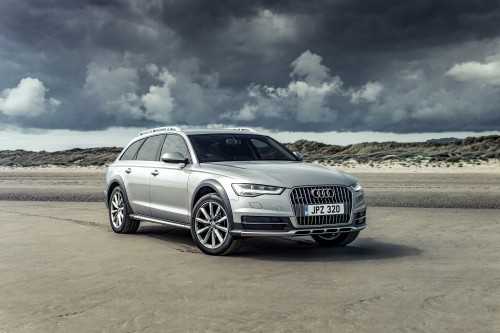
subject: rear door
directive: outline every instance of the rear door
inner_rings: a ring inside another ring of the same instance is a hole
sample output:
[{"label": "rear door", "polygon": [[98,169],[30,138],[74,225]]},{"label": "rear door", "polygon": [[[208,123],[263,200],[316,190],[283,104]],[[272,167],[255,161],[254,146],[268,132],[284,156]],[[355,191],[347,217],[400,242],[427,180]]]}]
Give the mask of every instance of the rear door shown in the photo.
[{"label": "rear door", "polygon": [[130,161],[124,171],[124,180],[129,202],[135,214],[151,216],[150,205],[149,186],[150,178],[155,162],[158,161],[159,157],[160,148],[165,138],[165,134],[148,137],[139,149],[133,161]]}]

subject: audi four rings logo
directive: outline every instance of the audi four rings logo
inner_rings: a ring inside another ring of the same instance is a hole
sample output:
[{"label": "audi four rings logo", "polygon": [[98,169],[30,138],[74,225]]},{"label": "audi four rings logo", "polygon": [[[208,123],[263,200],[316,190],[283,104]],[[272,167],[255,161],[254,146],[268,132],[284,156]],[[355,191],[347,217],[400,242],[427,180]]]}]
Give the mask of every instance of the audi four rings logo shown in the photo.
[{"label": "audi four rings logo", "polygon": [[314,189],[310,191],[311,195],[316,198],[330,198],[334,197],[334,191],[331,189]]}]

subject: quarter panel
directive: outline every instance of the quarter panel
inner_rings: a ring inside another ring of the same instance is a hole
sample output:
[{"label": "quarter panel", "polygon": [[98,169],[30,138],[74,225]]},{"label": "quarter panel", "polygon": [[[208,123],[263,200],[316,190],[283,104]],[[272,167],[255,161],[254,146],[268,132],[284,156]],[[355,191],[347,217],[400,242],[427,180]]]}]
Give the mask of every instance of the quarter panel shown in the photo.
[{"label": "quarter panel", "polygon": [[[150,169],[145,162],[139,161],[121,161],[115,163],[114,166],[115,172],[123,179],[123,183],[128,196],[129,203],[135,213],[150,216],[150,211],[149,206],[150,202],[149,191],[149,181]],[[127,170],[131,170],[128,174]]]}]

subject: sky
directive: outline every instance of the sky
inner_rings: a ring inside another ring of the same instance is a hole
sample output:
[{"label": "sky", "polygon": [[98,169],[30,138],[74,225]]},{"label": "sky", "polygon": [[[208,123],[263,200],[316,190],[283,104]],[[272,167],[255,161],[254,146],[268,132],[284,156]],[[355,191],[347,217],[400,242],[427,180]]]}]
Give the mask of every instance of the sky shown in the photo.
[{"label": "sky", "polygon": [[500,123],[500,2],[495,0],[480,1],[458,0],[373,1],[351,0],[286,1],[176,0],[163,1],[83,0],[0,0],[0,149],[52,150],[94,146],[124,146],[130,138],[145,128],[173,125],[183,128],[231,126],[254,127],[287,143],[302,138],[340,144],[368,141],[424,141],[431,138],[452,136],[459,137],[499,133]]}]

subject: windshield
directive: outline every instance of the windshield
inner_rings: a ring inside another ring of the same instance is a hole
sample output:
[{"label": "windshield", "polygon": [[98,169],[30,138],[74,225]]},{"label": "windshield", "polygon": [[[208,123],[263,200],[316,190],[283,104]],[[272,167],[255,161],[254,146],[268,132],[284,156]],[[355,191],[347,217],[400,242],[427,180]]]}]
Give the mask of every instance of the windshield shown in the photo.
[{"label": "windshield", "polygon": [[266,136],[260,135],[217,134],[198,134],[189,136],[194,148],[200,163],[205,162],[240,161],[267,160],[275,160],[298,161],[293,154],[274,140]]}]

